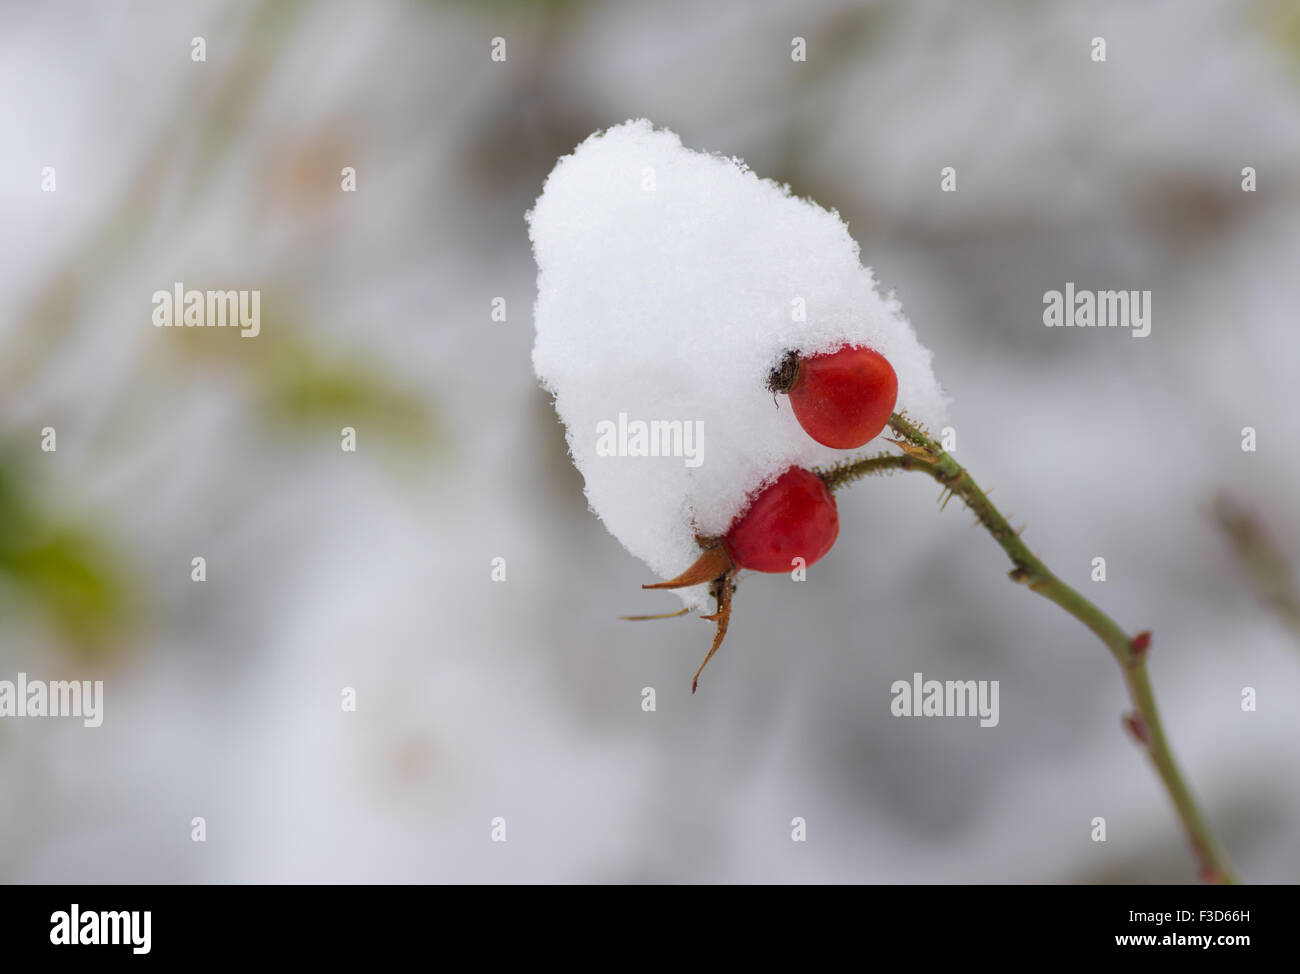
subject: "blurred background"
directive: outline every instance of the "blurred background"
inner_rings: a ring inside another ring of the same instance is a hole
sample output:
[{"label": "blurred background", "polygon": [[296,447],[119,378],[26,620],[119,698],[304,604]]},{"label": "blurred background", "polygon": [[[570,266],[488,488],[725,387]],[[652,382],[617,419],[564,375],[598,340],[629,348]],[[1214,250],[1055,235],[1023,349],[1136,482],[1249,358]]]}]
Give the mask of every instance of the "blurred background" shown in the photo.
[{"label": "blurred background", "polygon": [[[803,586],[760,575],[743,579],[727,643],[690,696],[712,627],[692,618],[629,624],[618,615],[677,608],[588,511],[551,405],[530,371],[535,268],[523,218],[555,160],[595,129],[643,115],[841,212],[886,287],[896,289],[952,398],[957,453],[1048,564],[1131,630],[1153,629],[1152,672],[1174,748],[1228,855],[1248,882],[1295,882],[1300,870],[1300,652],[1287,562],[1300,552],[1299,452],[1300,2],[660,2],[157,2],[5,4],[0,18],[0,677],[105,680],[104,726],[41,719],[0,720],[0,880],[11,882],[518,881],[1185,882],[1196,870],[1165,794],[1119,722],[1128,703],[1114,662],[1080,624],[1007,580],[1005,555],[924,477],[873,478],[840,495],[841,540]],[[889,685],[919,670],[928,678],[1000,680],[1001,723],[892,718]],[[1044,291],[1077,287],[1153,291],[1152,335],[1042,327]],[[261,333],[152,327],[152,293],[184,286],[261,290]],[[942,167],[956,167],[958,192],[939,192]],[[340,450],[341,427],[357,429],[356,453]],[[1242,452],[1242,427],[1257,429],[1258,451]],[[807,842],[790,841],[793,817],[807,820]],[[1107,842],[1090,841],[1095,816],[1107,818]],[[1089,580],[1095,556],[1107,558],[1107,581]],[[1242,712],[1242,688],[1257,689],[1258,711]],[[339,189],[344,166],[356,168],[356,193]],[[806,39],[807,62],[791,61],[792,37]],[[506,819],[508,842],[491,842],[493,818]],[[45,426],[57,429],[57,452],[40,450]],[[190,841],[194,817],[206,819],[207,842]]]}]

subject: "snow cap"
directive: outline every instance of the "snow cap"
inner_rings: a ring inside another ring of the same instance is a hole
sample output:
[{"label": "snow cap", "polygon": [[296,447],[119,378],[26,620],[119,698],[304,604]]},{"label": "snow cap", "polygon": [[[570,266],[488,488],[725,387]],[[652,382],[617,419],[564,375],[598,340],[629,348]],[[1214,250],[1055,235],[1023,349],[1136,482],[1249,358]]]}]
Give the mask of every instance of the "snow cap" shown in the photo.
[{"label": "snow cap", "polygon": [[[888,359],[899,377],[898,408],[937,431],[947,402],[931,368],[931,352],[920,344],[893,296],[880,296],[871,270],[860,265],[858,245],[837,213],[791,195],[788,187],[757,177],[738,159],[686,149],[678,136],[641,118],[592,135],[554,167],[528,220],[538,272],[533,362],[537,375],[552,394],[591,507],[620,542],[664,580],[676,576],[699,556],[695,535],[720,537],[746,508],[750,497],[792,465],[812,468],[883,448],[880,439],[852,452],[818,445],[799,425],[786,399],[767,389],[768,377],[789,350],[812,356],[849,344],[870,346]],[[688,606],[705,602],[706,586],[679,591]]]}]

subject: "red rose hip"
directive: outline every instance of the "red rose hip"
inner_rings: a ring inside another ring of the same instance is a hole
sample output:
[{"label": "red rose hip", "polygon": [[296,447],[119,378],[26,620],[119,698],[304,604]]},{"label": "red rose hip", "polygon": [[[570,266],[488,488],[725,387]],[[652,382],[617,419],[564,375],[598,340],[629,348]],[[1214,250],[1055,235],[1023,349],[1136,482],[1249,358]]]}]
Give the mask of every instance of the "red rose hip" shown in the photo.
[{"label": "red rose hip", "polygon": [[[699,676],[723,641],[729,624],[734,577],[741,567],[774,574],[792,570],[795,558],[802,558],[805,567],[817,562],[831,549],[838,535],[838,514],[834,498],[822,478],[803,468],[791,467],[759,493],[722,538],[697,538],[704,550],[695,563],[682,574],[669,581],[645,585],[645,589],[673,589],[708,583],[718,611],[704,618],[718,624],[711,648],[694,676],[692,692],[697,688]],[[665,616],[643,616],[627,618],[661,618]]]},{"label": "red rose hip", "polygon": [[777,573],[791,571],[793,558],[802,558],[807,566],[822,558],[833,546],[839,530],[837,508],[832,494],[820,476],[793,466],[759,494],[748,509],[726,534],[722,542],[736,566],[764,572]]},{"label": "red rose hip", "polygon": [[879,435],[889,421],[897,400],[897,378],[893,367],[881,354],[865,346],[846,346],[834,352],[805,358],[791,354],[771,377],[770,386],[773,391],[787,393],[796,418],[807,433],[820,444],[838,449],[856,449]]}]

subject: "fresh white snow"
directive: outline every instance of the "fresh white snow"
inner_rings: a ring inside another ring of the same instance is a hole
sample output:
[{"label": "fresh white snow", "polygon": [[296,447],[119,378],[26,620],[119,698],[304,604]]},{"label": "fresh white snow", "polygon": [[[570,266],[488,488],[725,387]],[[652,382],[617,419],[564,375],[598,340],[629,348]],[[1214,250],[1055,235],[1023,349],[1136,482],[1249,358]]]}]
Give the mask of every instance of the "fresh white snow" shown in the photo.
[{"label": "fresh white snow", "polygon": [[[855,452],[821,447],[801,429],[784,397],[775,397],[766,387],[768,375],[788,350],[814,355],[850,343],[872,346],[889,360],[899,376],[899,407],[934,429],[944,417],[945,398],[931,368],[931,352],[920,344],[893,296],[882,296],[839,214],[790,195],[789,188],[756,176],[740,160],[684,148],[678,136],[641,119],[592,135],[555,166],[528,220],[538,270],[534,367],[554,401],[591,507],[620,542],[663,579],[677,575],[698,557],[695,535],[721,536],[746,506],[748,497],[793,464],[812,468],[883,447],[880,439]],[[636,423],[681,423],[682,438],[663,437],[676,456],[640,456]],[[688,606],[702,603],[708,593],[702,585],[680,593]],[[854,526],[846,524],[840,543],[852,540]]]}]

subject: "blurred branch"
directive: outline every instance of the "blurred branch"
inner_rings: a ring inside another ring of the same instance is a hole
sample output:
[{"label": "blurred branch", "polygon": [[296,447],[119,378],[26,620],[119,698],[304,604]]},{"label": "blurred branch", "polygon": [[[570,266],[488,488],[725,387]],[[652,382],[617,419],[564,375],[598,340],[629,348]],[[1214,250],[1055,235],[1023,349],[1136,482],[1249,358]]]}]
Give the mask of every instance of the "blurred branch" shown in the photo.
[{"label": "blurred branch", "polygon": [[1297,589],[1291,565],[1272,539],[1263,523],[1250,511],[1224,493],[1215,497],[1213,509],[1216,520],[1243,561],[1254,584],[1269,605],[1275,610],[1298,643],[1300,643],[1300,593]]},{"label": "blurred branch", "polygon": [[[0,361],[0,392],[24,388],[24,377],[38,373],[62,348],[90,306],[100,299],[106,283],[134,256],[157,218],[159,207],[170,187],[169,177],[176,169],[179,142],[191,151],[196,164],[183,172],[183,205],[169,218],[176,223],[198,202],[235,145],[240,125],[248,118],[262,85],[278,65],[284,37],[289,36],[306,6],[303,1],[259,4],[245,25],[232,66],[214,80],[206,71],[193,71],[173,103],[170,116],[157,127],[153,142],[135,160],[128,183],[115,195],[115,201],[75,242],[29,298],[16,298],[23,327]],[[148,304],[143,304],[142,320],[147,320]]]},{"label": "blurred branch", "polygon": [[407,452],[424,460],[447,449],[447,437],[433,403],[416,382],[382,357],[337,343],[331,337],[317,334],[307,322],[309,313],[295,310],[291,301],[269,301],[263,316],[264,330],[254,342],[216,341],[202,329],[187,330],[171,337],[167,350],[182,361],[187,375],[197,366],[236,371],[248,381],[251,395],[247,404],[254,417],[253,428],[262,432],[291,434],[314,439],[326,431],[335,436],[343,425],[367,430],[367,440],[392,445],[395,457]]},{"label": "blurred branch", "polygon": [[844,463],[820,473],[829,485],[836,488],[866,475],[901,470],[920,470],[944,486],[949,497],[957,495],[1004,550],[1014,565],[1010,578],[1055,603],[1086,626],[1102,641],[1120,666],[1135,712],[1125,715],[1125,726],[1146,750],[1170,798],[1199,863],[1201,879],[1214,883],[1232,883],[1236,881],[1173,755],[1163,729],[1147,667],[1150,632],[1130,637],[1109,616],[1057,577],[1032,552],[965,469],[928,436],[924,430],[898,413],[889,421],[903,455],[882,455]]},{"label": "blurred branch", "polygon": [[439,446],[443,438],[433,415],[417,389],[399,382],[380,360],[366,360],[334,350],[325,350],[289,332],[267,343],[261,355],[253,363],[261,390],[259,410],[300,430],[317,430],[324,426],[356,425],[368,427],[397,445],[423,453]]},{"label": "blurred branch", "polygon": [[49,617],[67,641],[67,647],[85,656],[113,653],[131,627],[135,600],[134,588],[115,553],[94,531],[58,523],[44,512],[22,490],[13,465],[0,454],[0,587],[8,588],[26,605],[35,605]]}]

